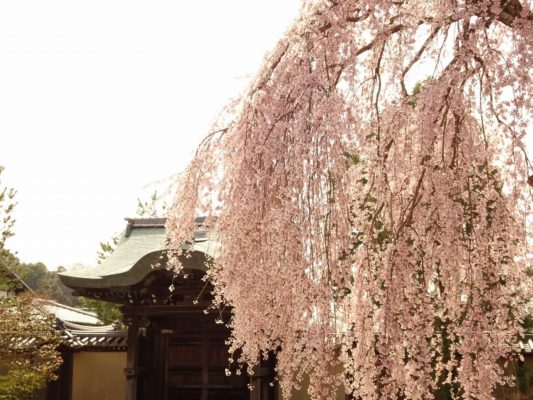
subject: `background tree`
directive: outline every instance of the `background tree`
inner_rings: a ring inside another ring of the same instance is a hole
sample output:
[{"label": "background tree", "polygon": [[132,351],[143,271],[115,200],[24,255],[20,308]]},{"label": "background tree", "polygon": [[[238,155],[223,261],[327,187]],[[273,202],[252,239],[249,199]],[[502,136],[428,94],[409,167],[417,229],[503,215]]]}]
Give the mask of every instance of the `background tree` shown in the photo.
[{"label": "background tree", "polygon": [[136,214],[140,217],[146,217],[155,218],[160,217],[166,215],[168,209],[168,205],[166,201],[165,196],[158,194],[157,190],[154,190],[150,196],[148,200],[141,200],[139,197],[137,200],[137,207]]},{"label": "background tree", "polygon": [[38,285],[35,289],[35,292],[42,298],[53,300],[59,303],[74,307],[78,307],[80,305],[79,298],[73,295],[71,289],[62,284],[58,276],[59,273],[65,270],[65,268],[60,266],[55,270],[48,270],[46,275],[39,281]]},{"label": "background tree", "polygon": [[[532,203],[531,187],[526,183],[532,169],[523,143],[531,114],[531,81],[533,61],[533,17],[530,0],[417,1],[325,0],[306,2],[300,16],[268,58],[242,99],[233,105],[202,144],[182,179],[167,228],[177,255],[181,244],[192,239],[197,214],[218,217],[206,221],[222,244],[221,253],[208,273],[215,286],[216,306],[231,306],[232,350],[241,349],[239,361],[254,366],[261,355],[276,351],[278,372],[285,397],[309,373],[311,398],[329,398],[340,381],[348,392],[361,399],[431,399],[438,394],[464,399],[492,399],[495,386],[507,382],[499,361],[513,354],[513,347],[523,331],[522,320],[527,311],[526,266],[531,262],[529,217]],[[330,366],[343,365],[344,374],[329,375]],[[415,89],[420,72],[431,77]]]},{"label": "background tree", "polygon": [[[8,265],[14,264],[16,260],[18,261],[14,255],[5,248],[5,241],[14,234],[12,230],[15,221],[12,215],[12,212],[16,204],[15,198],[16,192],[13,188],[9,188],[6,186],[1,185],[1,179],[0,182],[0,268],[4,269]],[[0,290],[8,289],[13,283],[10,277],[5,274],[0,276]],[[4,172],[4,167],[0,165],[0,180],[3,170]]]},{"label": "background tree", "polygon": [[0,298],[0,353],[1,367],[7,373],[0,375],[0,399],[11,400],[19,400],[32,399],[35,391],[46,386],[48,381],[56,378],[55,372],[62,362],[60,355],[57,349],[61,342],[60,332],[54,326],[55,320],[53,316],[40,309],[29,296]]},{"label": "background tree", "polygon": [[100,248],[97,252],[97,263],[99,264],[105,260],[114,250],[115,249],[117,244],[119,243],[121,238],[120,234],[116,234],[108,241],[104,242],[100,242]]},{"label": "background tree", "polygon": [[[5,240],[13,235],[12,229],[14,221],[12,214],[14,207],[15,190],[2,187],[0,180],[0,290],[7,292],[7,297],[0,296],[0,367],[3,373],[0,377],[0,399],[13,400],[31,399],[34,391],[45,386],[48,380],[55,378],[54,371],[58,368],[62,361],[57,349],[61,341],[60,332],[54,328],[54,318],[34,303],[31,293],[26,292],[14,298],[13,288],[21,288],[22,284],[10,271],[10,267],[18,263],[18,259],[5,247]],[[0,173],[4,170],[0,166]]]},{"label": "background tree", "polygon": [[[12,211],[16,205],[15,196],[17,191],[12,188],[8,188],[7,186],[1,187],[0,185],[0,221],[1,225],[0,236],[0,245],[3,247],[7,239],[13,235],[12,229],[15,221],[12,215]],[[5,168],[0,165],[0,177]]]},{"label": "background tree", "polygon": [[36,290],[40,286],[42,281],[44,281],[48,273],[48,269],[45,264],[41,262],[35,263],[21,263],[19,262],[12,263],[11,270],[16,273],[18,277],[24,281],[31,289]]},{"label": "background tree", "polygon": [[88,298],[81,296],[79,298],[79,306],[85,309],[95,312],[100,320],[101,320],[106,324],[114,324],[121,328],[122,324],[122,320],[123,316],[118,305],[110,302]]},{"label": "background tree", "polygon": [[17,257],[13,256],[10,262],[10,270],[16,274],[21,280],[41,298],[55,301],[59,303],[75,307],[79,304],[78,298],[72,295],[72,290],[63,285],[56,273],[66,270],[62,267],[58,267],[56,271],[47,269],[49,268],[41,262],[33,263],[22,263]]}]

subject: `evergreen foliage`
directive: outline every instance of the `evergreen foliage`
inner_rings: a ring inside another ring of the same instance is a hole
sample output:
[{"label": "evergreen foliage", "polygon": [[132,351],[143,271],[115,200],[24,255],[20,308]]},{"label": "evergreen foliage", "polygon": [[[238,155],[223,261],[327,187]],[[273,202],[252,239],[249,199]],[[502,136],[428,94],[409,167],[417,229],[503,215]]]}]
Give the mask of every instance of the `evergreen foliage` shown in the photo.
[{"label": "evergreen foliage", "polygon": [[[0,377],[0,400],[22,400],[31,399],[34,391],[44,387],[48,381],[56,377],[54,373],[62,362],[60,355],[57,349],[61,342],[60,332],[55,327],[55,318],[40,308],[34,300],[33,294],[28,291],[12,270],[21,265],[18,258],[5,247],[5,241],[14,234],[12,230],[14,221],[12,214],[14,207],[14,197],[15,191],[2,186],[0,180],[0,290],[7,292],[4,296],[0,292],[0,367],[4,373]],[[31,282],[34,277],[42,276],[47,270],[42,264],[30,269],[36,274],[27,276]],[[3,169],[0,165],[0,174]]]}]

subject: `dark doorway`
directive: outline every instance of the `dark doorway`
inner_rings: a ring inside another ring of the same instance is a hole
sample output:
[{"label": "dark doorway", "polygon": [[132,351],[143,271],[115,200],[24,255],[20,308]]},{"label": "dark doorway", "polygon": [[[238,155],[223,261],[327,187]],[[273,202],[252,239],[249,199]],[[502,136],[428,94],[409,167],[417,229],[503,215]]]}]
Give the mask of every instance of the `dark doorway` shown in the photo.
[{"label": "dark doorway", "polygon": [[202,334],[193,336],[185,334],[169,336],[167,341],[166,362],[166,380],[167,400],[249,400],[248,379],[245,373],[238,375],[234,368],[229,375],[228,349],[224,342],[227,337],[204,328]]}]

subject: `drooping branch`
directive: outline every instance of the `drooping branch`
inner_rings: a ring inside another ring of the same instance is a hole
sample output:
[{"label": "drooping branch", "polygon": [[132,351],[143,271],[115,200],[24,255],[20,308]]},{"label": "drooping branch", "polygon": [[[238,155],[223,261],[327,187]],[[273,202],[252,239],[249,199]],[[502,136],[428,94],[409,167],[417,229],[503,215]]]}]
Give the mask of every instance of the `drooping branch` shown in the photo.
[{"label": "drooping branch", "polygon": [[[281,386],[285,396],[308,375],[312,399],[330,398],[340,381],[352,395],[365,399],[430,399],[453,378],[455,395],[468,399],[490,400],[495,385],[506,381],[497,361],[512,354],[515,339],[522,333],[519,321],[525,310],[527,295],[522,291],[529,234],[525,228],[530,207],[529,163],[520,146],[531,110],[531,67],[533,63],[530,5],[524,1],[477,0],[459,4],[450,0],[425,2],[354,0],[308,2],[301,17],[280,42],[236,108],[237,112],[222,134],[208,137],[185,175],[182,193],[177,197],[168,226],[171,243],[177,248],[194,233],[194,213],[201,212],[218,217],[212,235],[220,241],[220,254],[207,272],[215,288],[215,304],[232,306],[231,349],[242,355],[238,361],[252,367],[261,356],[275,351]],[[420,76],[416,85],[408,80],[416,72]],[[511,163],[497,162],[506,153]],[[341,365],[343,373],[327,373]],[[418,41],[420,32],[427,32],[425,41]],[[417,69],[429,60],[429,68]],[[509,87],[517,96],[508,97]]]}]

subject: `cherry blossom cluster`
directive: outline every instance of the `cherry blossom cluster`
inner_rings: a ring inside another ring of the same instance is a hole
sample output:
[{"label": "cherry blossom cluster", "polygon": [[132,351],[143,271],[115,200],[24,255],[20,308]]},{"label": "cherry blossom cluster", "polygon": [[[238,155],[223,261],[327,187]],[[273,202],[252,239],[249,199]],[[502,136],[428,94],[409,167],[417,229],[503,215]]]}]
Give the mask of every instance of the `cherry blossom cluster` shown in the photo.
[{"label": "cherry blossom cluster", "polygon": [[503,361],[510,358],[522,333],[521,321],[527,311],[528,289],[526,270],[531,261],[529,220],[532,195],[527,179],[531,169],[524,143],[532,110],[531,93],[533,18],[530,2],[490,0],[452,1],[325,0],[305,3],[301,15],[272,52],[245,94],[232,106],[201,145],[192,163],[180,178],[178,194],[168,218],[168,235],[175,252],[170,264],[179,272],[181,245],[194,237],[196,215],[211,216],[204,222],[220,245],[220,253],[210,266],[208,275],[215,288],[214,307],[231,308],[231,351],[238,355],[235,361],[252,368],[263,357],[275,356],[279,383],[286,399],[309,378],[308,392],[312,399],[332,398],[339,387],[361,399],[431,399],[443,391],[455,399],[492,399],[495,386],[508,383]]}]

